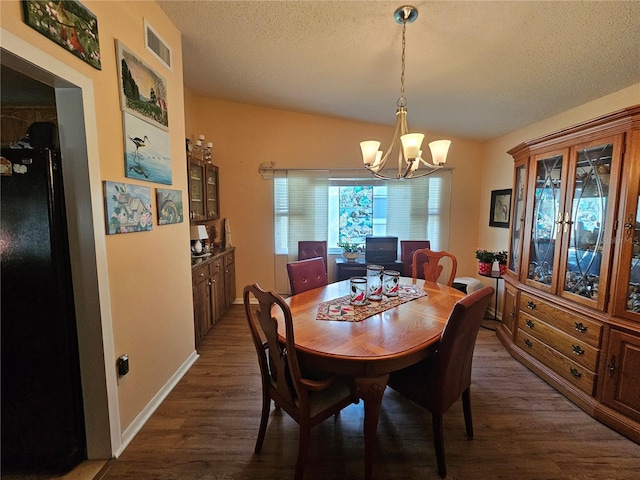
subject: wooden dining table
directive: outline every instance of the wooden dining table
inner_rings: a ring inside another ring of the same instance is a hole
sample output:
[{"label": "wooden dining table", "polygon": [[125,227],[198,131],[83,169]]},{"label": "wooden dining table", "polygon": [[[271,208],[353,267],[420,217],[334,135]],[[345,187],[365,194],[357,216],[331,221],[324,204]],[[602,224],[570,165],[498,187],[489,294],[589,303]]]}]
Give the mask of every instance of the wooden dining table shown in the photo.
[{"label": "wooden dining table", "polygon": [[[452,287],[403,276],[399,282],[421,288],[428,294],[359,321],[323,320],[317,318],[318,308],[322,303],[349,295],[350,281],[346,280],[291,296],[286,300],[290,307],[294,321],[295,343],[299,357],[306,365],[326,372],[353,377],[360,397],[364,404],[364,445],[365,479],[372,479],[375,438],[382,400],[390,373],[416,363],[430,355],[441,336],[443,329],[455,302],[465,295]],[[279,317],[279,331],[284,332],[284,321]]]}]

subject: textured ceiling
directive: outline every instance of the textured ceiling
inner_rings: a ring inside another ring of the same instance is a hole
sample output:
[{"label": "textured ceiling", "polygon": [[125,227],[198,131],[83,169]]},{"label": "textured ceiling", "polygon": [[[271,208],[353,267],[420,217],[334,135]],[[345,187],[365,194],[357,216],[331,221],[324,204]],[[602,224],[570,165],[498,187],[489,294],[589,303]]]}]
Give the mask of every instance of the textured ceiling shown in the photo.
[{"label": "textured ceiling", "polygon": [[[479,2],[461,1],[427,2],[412,2],[419,10],[418,20],[407,26],[405,94],[408,100],[408,122],[411,129],[484,140],[499,136],[631,85],[640,82],[640,1],[537,1]],[[400,86],[401,27],[393,19],[393,11],[404,3],[383,1],[201,1],[158,1],[183,35],[184,84],[198,94],[242,102],[384,124],[392,124]]]}]

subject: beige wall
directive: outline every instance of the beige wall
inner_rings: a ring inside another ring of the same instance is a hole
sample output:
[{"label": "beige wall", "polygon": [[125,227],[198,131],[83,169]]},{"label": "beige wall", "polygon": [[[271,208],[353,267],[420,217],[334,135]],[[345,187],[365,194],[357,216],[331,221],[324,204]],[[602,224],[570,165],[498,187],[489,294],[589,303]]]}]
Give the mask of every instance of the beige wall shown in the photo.
[{"label": "beige wall", "polygon": [[[152,401],[194,352],[194,342],[190,269],[188,221],[176,225],[158,226],[155,218],[153,231],[105,236],[104,216],[94,219],[96,239],[105,246],[108,277],[99,280],[108,283],[110,297],[107,301],[111,309],[101,321],[111,324],[115,352],[108,352],[108,359],[128,352],[130,360],[130,373],[118,381],[117,398],[121,431],[132,428]],[[98,147],[87,161],[99,167],[100,179],[144,185],[151,188],[151,203],[156,213],[155,188],[169,186],[128,179],[124,177],[122,116],[119,105],[118,80],[114,39],[118,39],[167,80],[173,181],[171,188],[182,189],[186,205],[187,182],[185,169],[183,88],[180,32],[175,28],[155,2],[126,2],[82,1],[84,5],[98,17],[98,24],[102,70],[96,70],[23,23],[20,1],[1,1],[1,27],[93,81],[95,112],[87,113],[96,117]],[[173,48],[174,72],[167,71],[144,47],[143,19],[147,19],[159,34]],[[108,375],[115,375],[115,365],[106,364]],[[101,189],[101,185],[92,185],[92,196]]]},{"label": "beige wall", "polygon": [[[359,142],[368,138],[378,138],[389,143],[394,128],[232,102],[200,96],[185,89],[186,135],[193,140],[201,133],[214,144],[213,161],[220,169],[221,215],[230,221],[233,243],[236,248],[236,268],[238,296],[246,284],[257,282],[264,288],[274,288],[273,205],[272,181],[262,179],[257,167],[263,162],[275,162],[277,168],[362,168]],[[446,167],[453,168],[452,220],[449,248],[459,259],[458,275],[471,277],[476,269],[474,254],[478,230],[481,163],[481,147],[479,143],[451,137],[452,143]],[[429,131],[425,142],[439,138]],[[390,119],[393,120],[393,106],[390,106]]]}]

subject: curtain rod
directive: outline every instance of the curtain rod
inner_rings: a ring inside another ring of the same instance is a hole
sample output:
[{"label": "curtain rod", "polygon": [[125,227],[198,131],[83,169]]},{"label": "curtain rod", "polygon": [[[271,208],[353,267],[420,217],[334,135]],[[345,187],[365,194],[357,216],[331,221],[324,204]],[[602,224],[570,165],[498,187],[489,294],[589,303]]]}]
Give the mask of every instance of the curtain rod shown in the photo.
[{"label": "curtain rod", "polygon": [[[348,168],[346,167],[330,168],[276,168],[274,160],[269,162],[262,162],[258,168],[258,173],[261,174],[263,179],[273,179],[274,172],[279,171],[313,171],[320,172],[343,171],[351,171],[358,174],[361,174],[368,171],[364,168]],[[441,170],[447,170],[451,171],[454,169],[450,167],[442,167]],[[368,178],[370,175],[366,175]]]}]

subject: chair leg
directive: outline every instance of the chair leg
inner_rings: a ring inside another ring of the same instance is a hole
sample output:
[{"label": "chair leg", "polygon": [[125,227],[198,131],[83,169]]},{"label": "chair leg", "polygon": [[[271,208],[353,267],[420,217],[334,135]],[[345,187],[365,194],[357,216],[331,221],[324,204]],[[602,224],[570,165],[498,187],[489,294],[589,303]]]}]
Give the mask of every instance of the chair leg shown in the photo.
[{"label": "chair leg", "polygon": [[446,469],[444,445],[443,434],[443,419],[441,414],[432,414],[432,424],[434,444],[436,454],[437,466],[439,475],[444,479],[446,476]]},{"label": "chair leg", "polygon": [[261,450],[265,436],[267,427],[270,408],[271,399],[267,395],[263,395],[262,410],[259,432],[256,442],[255,449],[254,448],[255,453],[259,454]]},{"label": "chair leg", "polygon": [[311,428],[310,425],[301,423],[300,425],[299,442],[298,453],[295,471],[295,480],[302,480],[310,443]]},{"label": "chair leg", "polygon": [[470,387],[463,392],[462,397],[463,410],[466,430],[467,436],[472,439],[473,437],[473,426],[471,406],[470,397]]}]

